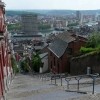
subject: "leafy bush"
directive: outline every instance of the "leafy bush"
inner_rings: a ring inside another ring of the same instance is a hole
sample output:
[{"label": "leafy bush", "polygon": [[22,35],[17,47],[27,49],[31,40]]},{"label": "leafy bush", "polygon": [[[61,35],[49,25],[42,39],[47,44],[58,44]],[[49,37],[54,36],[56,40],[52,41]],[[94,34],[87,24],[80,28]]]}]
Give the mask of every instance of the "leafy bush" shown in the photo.
[{"label": "leafy bush", "polygon": [[81,47],[80,52],[83,53],[87,53],[91,52],[95,50],[94,48],[89,48]]},{"label": "leafy bush", "polygon": [[99,45],[100,45],[100,34],[98,33],[99,34],[93,33],[95,34],[90,35],[87,43],[86,45],[87,49],[88,47],[95,48]]},{"label": "leafy bush", "polygon": [[80,52],[83,53],[88,53],[94,51],[100,51],[100,34],[98,33],[99,34],[93,33],[95,34],[90,35],[87,43],[85,47],[81,47]]},{"label": "leafy bush", "polygon": [[98,50],[100,50],[100,43],[97,47]]},{"label": "leafy bush", "polygon": [[31,66],[32,70],[36,72],[39,72],[39,70],[42,65],[41,59],[38,54],[34,54],[36,55],[32,55],[32,59],[31,64],[32,62]]},{"label": "leafy bush", "polygon": [[26,59],[22,61],[21,62],[20,66],[21,64],[21,71],[25,72],[25,73],[29,72],[29,65],[27,61],[26,60]]},{"label": "leafy bush", "polygon": [[11,62],[13,71],[15,74],[19,72],[19,68],[17,67],[17,63],[15,59],[13,58],[15,57],[11,57]]}]

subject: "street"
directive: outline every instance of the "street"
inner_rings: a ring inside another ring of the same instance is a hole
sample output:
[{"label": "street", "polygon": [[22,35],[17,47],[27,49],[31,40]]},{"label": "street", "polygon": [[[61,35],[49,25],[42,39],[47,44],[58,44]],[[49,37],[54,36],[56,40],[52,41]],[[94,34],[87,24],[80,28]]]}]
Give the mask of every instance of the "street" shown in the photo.
[{"label": "street", "polygon": [[74,92],[68,92],[64,91],[66,90],[66,85],[64,86],[57,86],[50,84],[50,81],[43,81],[39,78],[28,75],[24,75],[20,74],[16,76],[15,77],[10,86],[10,88],[7,94],[7,100],[68,100],[72,98],[80,97],[85,95],[87,94],[82,94]]}]

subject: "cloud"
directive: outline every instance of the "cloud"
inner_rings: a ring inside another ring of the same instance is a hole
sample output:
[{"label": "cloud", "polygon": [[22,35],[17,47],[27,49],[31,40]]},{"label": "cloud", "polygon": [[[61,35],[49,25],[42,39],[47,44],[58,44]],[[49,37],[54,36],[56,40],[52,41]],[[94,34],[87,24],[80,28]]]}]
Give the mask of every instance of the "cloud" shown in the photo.
[{"label": "cloud", "polygon": [[78,10],[81,9],[79,10],[84,9],[100,9],[100,5],[98,4],[100,4],[100,0],[3,0],[6,4],[6,9],[74,9]]}]

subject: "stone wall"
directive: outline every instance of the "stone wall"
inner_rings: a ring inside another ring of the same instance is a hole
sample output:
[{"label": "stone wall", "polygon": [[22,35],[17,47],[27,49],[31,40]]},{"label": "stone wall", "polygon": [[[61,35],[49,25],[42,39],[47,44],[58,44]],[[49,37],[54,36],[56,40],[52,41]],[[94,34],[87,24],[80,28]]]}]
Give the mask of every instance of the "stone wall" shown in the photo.
[{"label": "stone wall", "polygon": [[95,52],[96,53],[92,53],[80,56],[81,57],[75,57],[70,60],[70,74],[73,75],[77,75],[82,74],[80,75],[85,74],[87,73],[87,67],[90,67],[91,69],[91,73],[100,73],[100,51],[99,53]]}]

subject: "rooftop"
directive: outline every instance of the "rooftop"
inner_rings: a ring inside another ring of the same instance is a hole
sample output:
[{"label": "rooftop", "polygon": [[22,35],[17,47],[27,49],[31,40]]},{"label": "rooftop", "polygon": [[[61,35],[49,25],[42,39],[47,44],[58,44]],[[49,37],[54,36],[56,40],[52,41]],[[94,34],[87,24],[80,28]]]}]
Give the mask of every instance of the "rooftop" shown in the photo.
[{"label": "rooftop", "polygon": [[41,59],[47,56],[49,54],[47,53],[43,53],[39,55]]},{"label": "rooftop", "polygon": [[61,33],[56,36],[57,37],[62,40],[68,43],[69,43],[75,40],[75,37],[71,36],[72,35],[66,32],[63,33]]},{"label": "rooftop", "polygon": [[57,38],[50,44],[51,45],[47,48],[52,52],[59,58],[63,55],[68,45],[66,42],[58,38]]},{"label": "rooftop", "polygon": [[76,40],[75,37],[71,36],[71,34],[64,32],[66,33],[60,33],[57,35],[56,36],[56,37],[53,42],[52,42],[48,48],[51,52],[52,52],[59,58],[63,55],[67,48],[68,44],[69,43]]},{"label": "rooftop", "polygon": [[21,34],[19,35],[13,35],[13,37],[42,37],[42,35],[28,35],[30,34],[27,35],[23,34],[25,35]]}]

